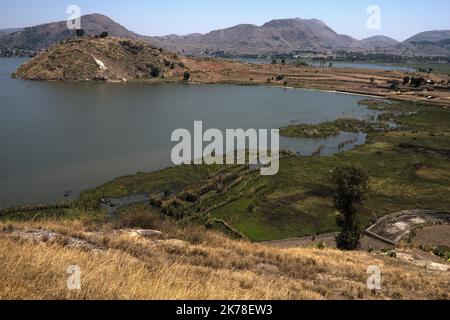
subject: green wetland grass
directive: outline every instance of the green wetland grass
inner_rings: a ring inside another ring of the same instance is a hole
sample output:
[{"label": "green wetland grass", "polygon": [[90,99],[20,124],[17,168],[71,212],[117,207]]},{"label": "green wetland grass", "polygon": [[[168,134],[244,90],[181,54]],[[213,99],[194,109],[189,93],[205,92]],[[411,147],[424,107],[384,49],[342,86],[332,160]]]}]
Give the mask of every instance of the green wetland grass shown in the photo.
[{"label": "green wetland grass", "polygon": [[[100,206],[102,198],[121,197],[134,194],[149,194],[153,196],[151,205],[163,216],[184,223],[198,223],[223,232],[233,237],[243,237],[252,241],[262,241],[307,236],[337,231],[336,220],[337,213],[333,205],[333,196],[329,180],[333,169],[343,163],[352,163],[366,168],[370,175],[370,190],[361,212],[361,224],[368,226],[382,216],[401,210],[412,209],[433,209],[450,211],[450,202],[448,196],[450,189],[450,108],[431,104],[390,101],[379,102],[361,101],[373,109],[392,113],[399,126],[395,131],[373,130],[353,121],[358,130],[366,131],[368,135],[366,144],[349,151],[326,157],[299,157],[290,155],[281,159],[279,175],[269,177],[263,177],[243,166],[226,166],[186,165],[167,169],[152,173],[144,173],[118,178],[94,189],[83,192],[78,199],[71,204],[71,208],[13,213],[1,216],[0,220],[81,219],[87,223],[100,223],[109,219]],[[340,128],[328,123],[323,125],[329,134]]]}]

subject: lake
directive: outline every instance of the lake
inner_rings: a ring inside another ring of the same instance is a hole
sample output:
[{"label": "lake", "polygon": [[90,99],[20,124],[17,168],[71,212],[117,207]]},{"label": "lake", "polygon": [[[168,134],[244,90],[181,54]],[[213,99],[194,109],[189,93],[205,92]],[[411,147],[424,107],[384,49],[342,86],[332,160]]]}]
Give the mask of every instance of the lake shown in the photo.
[{"label": "lake", "polygon": [[[76,198],[80,191],[95,187],[119,176],[156,170],[171,166],[170,153],[175,144],[170,141],[172,131],[179,128],[192,129],[194,120],[202,120],[205,128],[231,129],[236,128],[272,129],[295,123],[317,123],[343,117],[367,118],[376,113],[356,104],[361,97],[350,95],[307,90],[266,87],[221,85],[126,84],[34,82],[13,79],[9,76],[26,59],[0,59],[0,208],[21,204],[36,204]],[[302,155],[310,155],[318,151],[322,155],[329,155],[365,143],[365,134],[344,134],[328,139],[281,139],[282,148],[292,149]],[[342,150],[337,145],[349,141]]]}]

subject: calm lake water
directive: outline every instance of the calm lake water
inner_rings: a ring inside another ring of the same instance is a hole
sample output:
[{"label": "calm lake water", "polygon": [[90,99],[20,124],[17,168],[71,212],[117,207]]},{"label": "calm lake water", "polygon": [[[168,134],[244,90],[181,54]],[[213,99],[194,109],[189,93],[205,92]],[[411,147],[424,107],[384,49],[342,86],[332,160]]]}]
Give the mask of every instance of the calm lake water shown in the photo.
[{"label": "calm lake water", "polygon": [[[335,119],[339,117],[368,118],[375,113],[357,104],[358,96],[313,91],[263,87],[250,87],[223,85],[158,85],[85,83],[79,84],[35,82],[11,79],[10,75],[25,59],[0,59],[0,208],[21,204],[35,204],[62,200],[76,197],[80,191],[97,186],[119,176],[160,169],[171,165],[170,154],[174,144],[170,140],[172,131],[178,128],[192,129],[194,120],[203,120],[205,128],[262,128],[271,129],[295,123],[316,123]],[[281,139],[282,147],[292,149],[305,156],[317,152],[326,156],[340,151],[338,145],[345,142],[357,140],[346,145],[342,151],[365,142],[364,134],[344,134],[330,139]]]}]

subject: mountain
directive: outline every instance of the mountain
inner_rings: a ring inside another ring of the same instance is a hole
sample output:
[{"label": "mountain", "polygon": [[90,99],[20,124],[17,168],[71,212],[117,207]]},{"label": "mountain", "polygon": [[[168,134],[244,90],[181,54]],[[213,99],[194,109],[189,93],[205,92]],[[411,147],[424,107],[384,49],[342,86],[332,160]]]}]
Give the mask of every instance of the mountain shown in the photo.
[{"label": "mountain", "polygon": [[375,36],[364,39],[359,42],[366,48],[381,48],[393,46],[397,45],[400,43],[396,40],[386,36],[378,35],[379,36]]},{"label": "mountain", "polygon": [[[7,48],[16,49],[34,50],[43,49],[60,42],[68,39],[74,36],[74,31],[68,29],[66,21],[49,23],[17,30],[17,31],[1,36],[0,32],[0,48],[6,49]],[[99,34],[104,31],[108,32],[110,36],[135,39],[140,37],[136,34],[128,30],[108,17],[99,14],[86,15],[81,17],[81,23],[82,29],[86,31],[86,35],[94,35]]]},{"label": "mountain", "polygon": [[[432,31],[420,33],[401,43],[386,36],[374,36],[360,41],[346,35],[338,34],[323,22],[316,19],[302,19],[298,18],[273,20],[261,26],[249,24],[244,24],[203,34],[195,33],[183,36],[177,35],[170,35],[159,37],[148,37],[140,35],[128,30],[108,17],[98,14],[92,14],[81,17],[82,27],[88,35],[95,35],[107,30],[109,36],[149,41],[157,46],[173,52],[182,52],[189,55],[198,55],[205,52],[213,52],[226,53],[232,55],[255,55],[267,53],[287,54],[297,51],[317,50],[321,51],[332,50],[363,52],[375,50],[390,54],[409,56],[450,56],[450,30]],[[8,29],[0,30],[0,50],[7,49],[14,49],[37,50],[47,48],[62,41],[74,37],[74,30],[67,30],[66,21],[61,21],[20,29]]]},{"label": "mountain", "polygon": [[343,49],[359,45],[357,40],[348,36],[338,34],[321,21],[314,19],[308,20],[296,18],[294,19],[287,19],[273,20],[261,26],[247,24],[243,24],[233,27],[221,30],[216,30],[204,35],[197,34],[186,36],[178,36],[154,37],[150,39],[163,48],[174,51],[180,51],[190,54],[198,54],[205,51],[223,51],[233,54],[256,54],[269,52],[288,53],[297,50],[320,49]]},{"label": "mountain", "polygon": [[421,42],[430,42],[437,43],[441,41],[449,40],[450,38],[450,30],[437,30],[435,31],[428,31],[420,33],[410,38],[405,41],[406,43]]}]

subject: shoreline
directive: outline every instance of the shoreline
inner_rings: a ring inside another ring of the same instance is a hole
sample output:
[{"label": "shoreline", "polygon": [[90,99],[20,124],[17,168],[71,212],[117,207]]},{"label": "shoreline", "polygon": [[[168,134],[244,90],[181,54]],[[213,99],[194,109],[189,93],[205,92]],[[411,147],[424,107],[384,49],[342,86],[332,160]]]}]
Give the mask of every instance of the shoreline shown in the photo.
[{"label": "shoreline", "polygon": [[110,81],[86,80],[79,80],[29,79],[16,76],[12,73],[11,78],[19,80],[37,82],[43,82],[73,84],[84,84],[91,83],[107,85],[126,85],[130,84],[135,85],[224,85],[247,86],[251,87],[256,86],[294,90],[297,89],[311,91],[316,91],[329,93],[340,94],[381,99],[389,99],[413,102],[418,102],[433,103],[437,105],[442,104],[450,107],[450,98],[446,100],[439,99],[437,100],[424,98],[419,96],[415,96],[398,94],[388,94],[359,91],[360,90],[354,90],[323,88],[319,88],[311,86],[285,86],[281,84],[275,84],[240,81],[204,81],[206,82],[198,81],[168,80],[150,80]]}]

